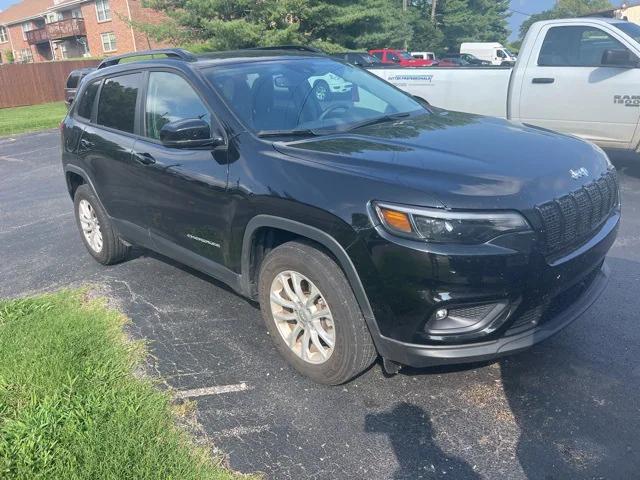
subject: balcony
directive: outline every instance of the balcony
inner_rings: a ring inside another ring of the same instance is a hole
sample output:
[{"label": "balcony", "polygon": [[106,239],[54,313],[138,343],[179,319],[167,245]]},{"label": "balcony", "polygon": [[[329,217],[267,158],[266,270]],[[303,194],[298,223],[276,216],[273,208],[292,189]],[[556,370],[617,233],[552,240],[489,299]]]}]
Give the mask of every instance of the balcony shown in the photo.
[{"label": "balcony", "polygon": [[86,31],[83,18],[70,18],[63,20],[46,24],[43,28],[41,28],[25,32],[28,44],[31,45],[69,37],[80,36],[86,36]]}]

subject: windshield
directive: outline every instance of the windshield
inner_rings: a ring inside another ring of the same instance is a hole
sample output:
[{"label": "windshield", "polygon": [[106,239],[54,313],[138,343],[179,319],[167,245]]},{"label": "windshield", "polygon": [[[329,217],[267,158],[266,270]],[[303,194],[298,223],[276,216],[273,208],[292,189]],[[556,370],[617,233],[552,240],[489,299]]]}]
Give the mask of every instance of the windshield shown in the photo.
[{"label": "windshield", "polygon": [[514,57],[516,56],[507,49],[505,48],[502,50],[510,57]]},{"label": "windshield", "polygon": [[637,42],[640,42],[640,26],[637,24],[629,22],[622,22],[620,23],[613,23],[612,25],[616,28],[620,30],[632,38]]},{"label": "windshield", "polygon": [[425,113],[429,112],[411,97],[358,67],[337,62],[327,58],[293,59],[283,61],[259,61],[237,65],[217,66],[203,70],[204,74],[224,99],[226,104],[247,127],[257,132],[308,130],[344,130],[370,120],[398,114]]}]

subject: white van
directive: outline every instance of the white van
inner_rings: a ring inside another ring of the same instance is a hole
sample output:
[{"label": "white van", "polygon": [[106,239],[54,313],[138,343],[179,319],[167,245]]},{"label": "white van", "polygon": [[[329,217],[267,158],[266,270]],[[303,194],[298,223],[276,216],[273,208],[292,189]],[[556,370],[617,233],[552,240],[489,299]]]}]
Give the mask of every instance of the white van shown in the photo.
[{"label": "white van", "polygon": [[460,51],[461,54],[471,54],[482,60],[490,61],[492,65],[514,65],[518,58],[500,43],[496,42],[487,42],[481,43],[467,42],[461,44]]},{"label": "white van", "polygon": [[432,60],[432,61],[436,59],[435,53],[433,52],[412,52],[410,53],[413,58],[427,60]]}]

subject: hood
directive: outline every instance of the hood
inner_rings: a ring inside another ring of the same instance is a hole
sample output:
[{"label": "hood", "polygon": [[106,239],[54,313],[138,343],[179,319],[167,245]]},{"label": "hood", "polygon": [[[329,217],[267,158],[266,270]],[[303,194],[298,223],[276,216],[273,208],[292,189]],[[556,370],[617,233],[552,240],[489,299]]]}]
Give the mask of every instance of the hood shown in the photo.
[{"label": "hood", "polygon": [[[323,136],[287,143],[276,143],[275,148],[283,153],[386,182],[401,185],[425,194],[425,198],[434,198],[448,208],[483,209],[514,209],[523,211],[576,190],[597,178],[607,170],[609,164],[605,154],[594,145],[574,137],[558,134],[539,128],[493,118],[438,110],[432,114],[420,115],[396,121],[360,128],[350,133]],[[374,200],[403,201],[396,198],[384,198],[384,193]],[[572,171],[579,171],[580,175],[572,175]]]}]

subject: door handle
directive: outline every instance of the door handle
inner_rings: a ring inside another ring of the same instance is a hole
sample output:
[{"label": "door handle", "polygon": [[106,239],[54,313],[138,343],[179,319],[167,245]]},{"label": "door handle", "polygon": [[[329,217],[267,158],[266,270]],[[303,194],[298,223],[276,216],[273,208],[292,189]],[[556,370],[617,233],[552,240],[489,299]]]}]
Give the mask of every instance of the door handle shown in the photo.
[{"label": "door handle", "polygon": [[133,155],[136,161],[144,165],[150,165],[155,163],[156,161],[152,155],[148,153],[140,153],[134,152]]},{"label": "door handle", "polygon": [[551,84],[555,82],[555,78],[533,78],[532,81],[533,84]]},{"label": "door handle", "polygon": [[84,151],[92,149],[95,145],[94,143],[82,138],[80,141],[80,148]]}]

